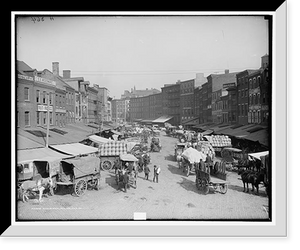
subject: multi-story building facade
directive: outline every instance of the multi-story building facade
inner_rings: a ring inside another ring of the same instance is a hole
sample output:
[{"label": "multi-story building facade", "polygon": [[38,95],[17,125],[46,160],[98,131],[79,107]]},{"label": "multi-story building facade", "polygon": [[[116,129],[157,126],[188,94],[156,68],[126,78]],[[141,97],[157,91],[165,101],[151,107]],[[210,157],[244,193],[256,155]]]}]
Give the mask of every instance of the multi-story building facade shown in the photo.
[{"label": "multi-story building facade", "polygon": [[165,115],[172,116],[174,125],[179,125],[181,120],[180,117],[180,81],[179,81],[175,84],[166,84],[161,88],[162,90],[162,99],[163,111],[163,115]]},{"label": "multi-story building facade", "polygon": [[158,93],[158,94],[149,95],[149,119],[155,119],[162,116],[163,114],[162,107],[163,109],[162,102],[162,93]]},{"label": "multi-story building facade", "polygon": [[98,112],[99,101],[98,98],[98,91],[96,88],[89,86],[87,87],[88,101],[88,113],[87,117],[88,123],[91,123],[100,124],[100,118]]},{"label": "multi-story building facade", "polygon": [[[132,97],[134,98],[130,98],[129,107],[129,118],[130,122],[134,122],[139,120],[142,119],[142,99],[139,97]],[[112,109],[113,110],[114,110],[113,106]]]},{"label": "multi-story building facade", "polygon": [[211,100],[212,116],[212,121],[213,123],[218,124],[223,122],[223,115],[222,111],[223,105],[221,98],[221,97],[226,95],[228,94],[226,90],[223,86],[229,87],[227,86],[229,85],[236,86],[236,76],[237,72],[229,73],[229,70],[225,70],[225,74],[212,74],[207,77],[208,81],[208,82],[212,84]]},{"label": "multi-story building facade", "polygon": [[222,87],[226,90],[227,94],[222,96],[221,98],[222,106],[222,121],[220,122],[227,124],[236,124],[237,122],[237,101],[236,86],[235,86],[232,84],[226,84]]},{"label": "multi-story building facade", "polygon": [[212,108],[211,104],[212,96],[212,83],[210,80],[202,85],[202,105],[203,123],[208,123],[212,122]]},{"label": "multi-story building facade", "polygon": [[98,109],[98,115],[100,115],[100,120],[104,122],[108,122],[112,121],[112,115],[111,117],[112,112],[110,106],[111,105],[110,102],[112,100],[109,95],[109,90],[105,87],[101,87],[97,84],[94,84],[93,87],[95,89],[98,91],[97,97],[99,102]]},{"label": "multi-story building facade", "polygon": [[148,89],[148,88],[140,90],[137,90],[134,85],[134,88],[131,89],[131,91],[125,90],[123,94],[121,95],[121,99],[127,98],[128,99],[136,97],[141,97],[150,95],[160,93],[160,91],[154,88]]},{"label": "multi-story building facade", "polygon": [[129,104],[130,102],[128,98],[123,98],[125,99],[114,99],[111,101],[112,111],[112,121],[119,124],[123,124],[129,121],[130,119],[130,106]]},{"label": "multi-story building facade", "polygon": [[40,126],[43,127],[47,125],[47,120],[48,102],[49,100],[49,123],[51,126],[56,124],[54,123],[55,111],[55,100],[56,82],[42,77],[38,76],[38,71],[29,67],[28,65],[21,61],[17,61],[17,73],[16,77],[17,87],[17,102],[16,123],[17,127],[24,128],[32,128]]},{"label": "multi-story building facade", "polygon": [[[75,121],[78,122],[82,122],[87,123],[88,107],[88,96],[87,89],[89,85],[89,81],[84,81],[84,77],[71,77],[71,71],[69,70],[63,70],[63,78],[62,76],[63,81],[67,83],[68,85],[74,89],[75,97]],[[59,66],[58,62],[54,62],[53,65],[53,72],[60,71],[54,69],[59,67]]]},{"label": "multi-story building facade", "polygon": [[195,83],[195,79],[190,79],[192,80],[182,81],[181,81],[179,85],[180,85],[180,123],[182,123],[193,118],[194,118],[194,95]]},{"label": "multi-story building facade", "polygon": [[268,55],[266,55],[262,57],[262,79],[260,87],[260,91],[261,95],[260,94],[261,99],[260,104],[261,102],[261,122],[264,124],[269,124],[270,110],[271,103],[270,102],[270,97],[271,90],[270,81],[269,72]]},{"label": "multi-story building facade", "polygon": [[202,91],[202,86],[201,86],[194,88],[194,116],[198,118],[200,123],[200,101],[202,104],[202,98],[200,98],[200,94],[203,94],[201,93]]},{"label": "multi-story building facade", "polygon": [[[269,110],[270,102],[270,96],[271,90],[269,82],[270,82],[269,71],[269,57],[267,54],[261,57],[261,66],[259,70],[253,74],[249,75],[249,104],[250,102],[249,108],[248,119],[249,123],[260,123],[266,125],[270,122],[269,117],[270,108]],[[252,84],[250,86],[250,79]]]},{"label": "multi-story building facade", "polygon": [[248,75],[258,70],[250,70],[248,69],[241,72],[240,72],[236,75],[237,81],[237,103],[238,119],[238,123],[242,125],[248,124],[249,101],[249,88]]},{"label": "multi-story building facade", "polygon": [[261,99],[261,93],[260,88],[262,81],[262,70],[258,70],[248,75],[249,89],[249,111],[247,114],[248,119],[248,123],[261,123],[262,119],[261,110],[262,110]]}]

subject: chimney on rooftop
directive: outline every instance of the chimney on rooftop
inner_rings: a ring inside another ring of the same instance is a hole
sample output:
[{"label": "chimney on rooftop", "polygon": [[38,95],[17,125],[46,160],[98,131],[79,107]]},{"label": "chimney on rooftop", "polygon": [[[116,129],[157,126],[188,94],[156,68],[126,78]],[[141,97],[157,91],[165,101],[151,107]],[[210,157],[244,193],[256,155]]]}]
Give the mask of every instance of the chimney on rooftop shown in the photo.
[{"label": "chimney on rooftop", "polygon": [[225,69],[225,74],[229,74],[229,69]]},{"label": "chimney on rooftop", "polygon": [[52,72],[54,75],[59,76],[59,62],[52,62]]},{"label": "chimney on rooftop", "polygon": [[66,79],[71,78],[71,70],[63,70],[63,78]]}]

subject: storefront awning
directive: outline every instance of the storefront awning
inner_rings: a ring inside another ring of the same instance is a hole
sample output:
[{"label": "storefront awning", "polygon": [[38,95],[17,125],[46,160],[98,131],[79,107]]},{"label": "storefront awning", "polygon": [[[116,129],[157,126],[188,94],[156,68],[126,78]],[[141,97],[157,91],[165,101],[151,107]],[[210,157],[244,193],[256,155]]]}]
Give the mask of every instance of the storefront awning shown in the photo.
[{"label": "storefront awning", "polygon": [[195,125],[199,124],[199,117],[195,118],[192,118],[182,122],[182,125],[188,126],[189,125]]},{"label": "storefront awning", "polygon": [[152,123],[164,123],[168,121],[174,117],[171,116],[162,116],[152,121]]},{"label": "storefront awning", "polygon": [[37,148],[33,149],[29,149],[19,150],[17,152],[17,163],[19,164],[27,162],[38,161],[47,161],[57,159],[63,159],[68,158],[71,156],[64,154],[60,153],[49,148]]},{"label": "storefront awning", "polygon": [[88,154],[97,152],[98,150],[98,148],[92,147],[79,143],[72,143],[70,144],[51,145],[49,147],[54,149],[60,152],[71,155],[76,156]]}]

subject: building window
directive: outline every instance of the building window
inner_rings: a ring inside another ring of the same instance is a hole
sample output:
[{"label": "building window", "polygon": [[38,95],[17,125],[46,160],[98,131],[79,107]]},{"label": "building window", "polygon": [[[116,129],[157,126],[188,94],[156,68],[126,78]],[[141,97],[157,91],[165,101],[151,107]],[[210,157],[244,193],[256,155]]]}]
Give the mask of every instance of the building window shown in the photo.
[{"label": "building window", "polygon": [[25,101],[29,101],[30,100],[29,97],[29,89],[30,88],[26,87],[24,89],[24,99]]},{"label": "building window", "polygon": [[51,112],[49,112],[49,124],[52,125],[53,125],[53,113]]},{"label": "building window", "polygon": [[46,104],[46,92],[44,90],[43,94],[42,99],[43,104]]},{"label": "building window", "polygon": [[36,102],[39,103],[40,103],[40,92],[38,89],[36,92]]},{"label": "building window", "polygon": [[53,101],[52,98],[53,100],[53,95],[50,91],[49,96],[49,105],[52,105]]},{"label": "building window", "polygon": [[40,113],[41,112],[37,111],[37,125],[40,125]]},{"label": "building window", "polygon": [[254,88],[258,87],[256,85],[256,78],[254,76],[253,81],[253,88]]},{"label": "building window", "polygon": [[259,76],[258,78],[257,76],[258,86],[261,84],[261,77]]},{"label": "building window", "polygon": [[31,112],[27,111],[25,113],[25,126],[30,126],[30,113]]},{"label": "building window", "polygon": [[252,79],[249,79],[249,89],[252,89]]}]

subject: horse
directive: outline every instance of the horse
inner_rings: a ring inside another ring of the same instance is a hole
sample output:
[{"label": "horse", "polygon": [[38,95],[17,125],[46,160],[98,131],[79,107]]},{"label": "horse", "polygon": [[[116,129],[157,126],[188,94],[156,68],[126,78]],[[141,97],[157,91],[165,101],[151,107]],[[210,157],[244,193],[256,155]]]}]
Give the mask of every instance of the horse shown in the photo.
[{"label": "horse", "polygon": [[258,196],[259,192],[259,185],[263,180],[264,182],[264,175],[265,175],[264,171],[256,172],[252,170],[246,170],[240,169],[238,173],[241,177],[243,184],[244,188],[243,192],[245,192],[246,190],[246,186],[247,184],[247,192],[249,192],[249,184],[253,185],[252,186],[252,192],[254,192],[256,187],[257,192],[256,193]]},{"label": "horse", "polygon": [[35,192],[39,192],[39,197],[38,201],[41,202],[42,198],[43,192],[45,189],[50,189],[54,187],[54,185],[53,181],[51,177],[43,178],[40,176],[35,179],[37,180],[29,180],[22,182],[22,183],[19,188],[19,191],[21,195],[23,202],[24,202],[29,199],[29,195]]}]

